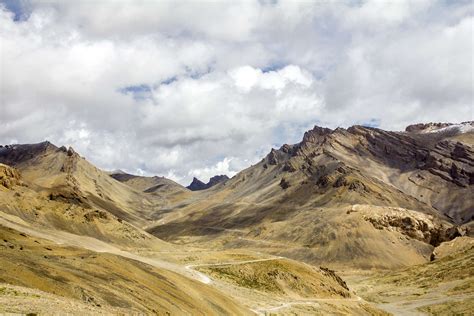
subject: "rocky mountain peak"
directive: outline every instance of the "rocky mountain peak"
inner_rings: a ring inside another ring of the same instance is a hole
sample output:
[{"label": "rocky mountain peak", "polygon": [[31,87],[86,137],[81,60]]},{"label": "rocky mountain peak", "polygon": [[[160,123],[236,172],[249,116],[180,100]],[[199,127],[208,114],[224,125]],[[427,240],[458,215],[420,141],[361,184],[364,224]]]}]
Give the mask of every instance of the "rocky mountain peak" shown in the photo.
[{"label": "rocky mountain peak", "polygon": [[226,175],[217,175],[212,177],[211,177],[208,183],[208,185],[213,186],[221,182],[228,180],[230,178]]},{"label": "rocky mountain peak", "polygon": [[39,155],[58,150],[58,147],[57,147],[48,141],[43,142],[34,144],[17,144],[7,145],[0,147],[0,161],[9,165],[15,166],[17,164],[23,162],[32,158]]},{"label": "rocky mountain peak", "polygon": [[187,186],[187,188],[193,191],[204,190],[207,188],[205,183],[201,181],[195,177],[193,177],[193,179],[190,185]]},{"label": "rocky mountain peak", "polygon": [[333,131],[332,129],[321,127],[316,125],[313,129],[308,131],[304,133],[303,139],[303,143],[310,142],[315,143],[313,142],[318,142],[322,135],[323,137],[332,133]]}]

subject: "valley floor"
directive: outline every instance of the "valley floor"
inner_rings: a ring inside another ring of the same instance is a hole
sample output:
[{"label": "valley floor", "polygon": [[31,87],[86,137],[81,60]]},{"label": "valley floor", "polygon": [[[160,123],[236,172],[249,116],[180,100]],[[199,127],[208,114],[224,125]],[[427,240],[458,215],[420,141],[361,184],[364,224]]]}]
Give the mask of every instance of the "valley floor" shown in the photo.
[{"label": "valley floor", "polygon": [[461,280],[455,281],[424,289],[416,286],[404,286],[388,283],[381,282],[380,277],[380,273],[354,272],[342,273],[344,279],[348,282],[349,286],[366,300],[372,303],[378,308],[394,315],[406,315],[410,316],[429,315],[470,315],[474,309],[473,301],[474,297],[474,293],[468,293],[456,294],[451,291],[466,281]]}]

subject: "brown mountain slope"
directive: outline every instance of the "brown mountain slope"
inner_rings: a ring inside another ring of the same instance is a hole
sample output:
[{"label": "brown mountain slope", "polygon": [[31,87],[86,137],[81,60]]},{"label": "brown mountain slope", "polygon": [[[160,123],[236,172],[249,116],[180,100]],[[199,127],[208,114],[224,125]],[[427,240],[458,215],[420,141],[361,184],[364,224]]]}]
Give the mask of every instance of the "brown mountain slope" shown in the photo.
[{"label": "brown mountain slope", "polygon": [[[58,311],[53,305],[48,309],[41,304],[42,296],[36,293],[31,297],[25,297],[22,304],[15,304],[15,299],[3,302],[0,311],[21,313],[38,312],[38,308],[42,308],[42,314],[54,314],[67,311],[68,305],[77,304],[83,309],[69,312],[76,315],[91,314],[157,314],[161,315],[172,314],[213,315],[247,315],[251,313],[211,287],[167,270],[157,268],[134,260],[111,254],[94,252],[78,248],[61,246],[40,238],[35,238],[0,225],[0,282],[32,288],[61,296],[63,303]],[[0,302],[3,295],[9,295],[0,286]]]},{"label": "brown mountain slope", "polygon": [[[158,200],[171,203],[183,200],[190,197],[191,193],[188,189],[173,181],[164,177],[155,176],[151,177],[139,176],[121,172],[119,173],[111,173],[110,176],[115,179],[139,191],[143,192],[152,197],[155,201]],[[163,203],[160,207],[164,208]]]},{"label": "brown mountain slope", "polygon": [[163,190],[180,190],[184,192],[188,191],[184,187],[173,181],[164,177],[160,177],[156,176],[152,177],[139,176],[125,173],[112,173],[110,176],[115,179],[132,187],[140,191],[150,193],[160,189]]},{"label": "brown mountain slope", "polygon": [[[405,193],[437,209],[440,213],[448,215],[457,223],[464,223],[472,220],[474,212],[472,199],[465,199],[474,193],[474,150],[471,144],[474,137],[472,129],[465,133],[461,133],[458,129],[449,129],[426,133],[414,132],[408,127],[408,132],[398,133],[360,127],[353,127],[334,140],[331,152],[335,157],[353,165],[357,165],[362,171],[398,188]],[[462,140],[455,138],[462,135]],[[472,122],[465,125],[473,126]]]},{"label": "brown mountain slope", "polygon": [[[284,145],[278,150],[273,150],[259,163],[241,172],[221,186],[208,190],[193,200],[182,204],[173,212],[161,215],[163,224],[148,231],[166,240],[208,241],[227,247],[253,247],[307,261],[321,263],[325,261],[345,265],[354,263],[360,267],[392,267],[424,262],[429,259],[433,246],[462,234],[462,230],[452,228],[451,218],[461,223],[471,218],[473,211],[472,190],[472,149],[468,143],[451,140],[458,134],[456,130],[426,134],[411,132],[388,132],[378,129],[357,126],[346,129],[333,130],[317,127],[305,133],[302,142],[295,145]],[[236,241],[232,236],[241,236]]]},{"label": "brown mountain slope", "polygon": [[0,162],[13,166],[20,171],[25,181],[29,183],[30,187],[43,195],[47,196],[52,200],[61,200],[74,204],[82,205],[86,207],[96,207],[103,208],[117,216],[132,223],[143,224],[146,220],[150,210],[153,206],[153,202],[145,196],[113,179],[107,174],[94,166],[81,157],[71,148],[67,149],[63,147],[59,148],[48,142],[38,144],[20,145],[11,145],[0,148]]},{"label": "brown mountain slope", "polygon": [[0,217],[11,222],[24,222],[33,226],[68,232],[75,234],[88,236],[127,247],[133,246],[160,248],[169,246],[165,243],[143,231],[140,227],[147,223],[146,216],[152,213],[154,202],[143,194],[115,180],[80,157],[71,149],[58,148],[46,142],[41,144],[11,146],[0,148],[0,161],[12,164],[16,169],[2,164],[0,170],[10,170],[9,174],[2,176],[9,185],[0,190]]},{"label": "brown mountain slope", "polygon": [[[0,290],[1,312],[40,312],[47,314],[70,311],[74,314],[135,314],[139,313],[220,315],[249,314],[251,313],[211,286],[203,284],[207,279],[193,271],[167,261],[167,253],[181,251],[180,247],[164,242],[91,202],[90,195],[82,199],[85,191],[79,190],[74,191],[81,199],[74,199],[65,194],[58,198],[51,198],[51,194],[57,189],[56,182],[48,188],[36,184],[33,176],[24,181],[20,171],[12,167],[0,164],[0,271],[0,282],[41,290],[29,297],[30,290],[24,288]],[[23,300],[5,300],[2,296],[13,293],[27,293]],[[31,167],[31,171],[44,175],[43,179],[53,178],[60,179],[61,175],[51,174]],[[42,292],[63,296],[65,301],[48,307],[47,302],[53,304],[54,299]],[[87,175],[80,174],[73,177],[82,180],[87,184]],[[70,307],[75,305],[78,309],[74,312]],[[64,192],[70,193],[67,184]],[[137,253],[147,253],[146,258]]]}]

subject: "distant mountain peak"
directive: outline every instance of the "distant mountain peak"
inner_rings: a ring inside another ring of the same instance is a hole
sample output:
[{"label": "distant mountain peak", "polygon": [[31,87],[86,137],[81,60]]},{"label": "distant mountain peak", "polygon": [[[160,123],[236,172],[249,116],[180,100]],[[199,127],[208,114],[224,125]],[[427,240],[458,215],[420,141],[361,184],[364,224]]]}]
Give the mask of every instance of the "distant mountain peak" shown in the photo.
[{"label": "distant mountain peak", "polygon": [[428,133],[451,132],[463,133],[470,132],[474,131],[474,121],[468,121],[457,124],[451,123],[434,123],[436,122],[414,124],[406,127],[405,131],[412,133],[419,133],[424,134]]},{"label": "distant mountain peak", "polygon": [[187,188],[193,191],[203,190],[207,189],[207,185],[206,184],[195,177],[193,177],[193,179],[189,186],[187,186]]},{"label": "distant mountain peak", "polygon": [[187,188],[193,191],[195,191],[204,190],[216,185],[229,179],[230,178],[226,175],[218,175],[211,177],[208,183],[205,183],[195,177],[193,177],[193,179],[191,183]]},{"label": "distant mountain peak", "polygon": [[30,144],[15,144],[5,145],[0,147],[0,161],[9,165],[13,166],[17,164],[28,160],[36,156],[41,154],[55,152],[59,150],[59,148],[53,144],[48,141],[38,143]]},{"label": "distant mountain peak", "polygon": [[106,172],[111,175],[116,174],[126,174],[126,172],[120,169],[116,169]]}]

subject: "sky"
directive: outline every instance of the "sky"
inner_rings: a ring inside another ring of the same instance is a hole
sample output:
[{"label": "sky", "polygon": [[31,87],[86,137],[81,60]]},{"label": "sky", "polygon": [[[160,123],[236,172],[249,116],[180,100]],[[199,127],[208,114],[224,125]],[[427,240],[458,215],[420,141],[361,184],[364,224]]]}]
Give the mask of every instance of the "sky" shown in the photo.
[{"label": "sky", "polygon": [[71,146],[95,165],[106,170],[120,169],[135,174],[165,176],[187,185],[194,175],[204,181],[217,174],[232,175],[262,159],[271,149],[301,141],[304,132],[316,125],[334,128],[361,124],[392,130],[403,130],[407,125],[422,122],[459,122],[473,119],[473,2],[469,1],[398,0],[394,1],[183,1],[98,1],[82,0],[72,1],[0,0],[0,144],[33,143],[48,140],[59,146]]}]

